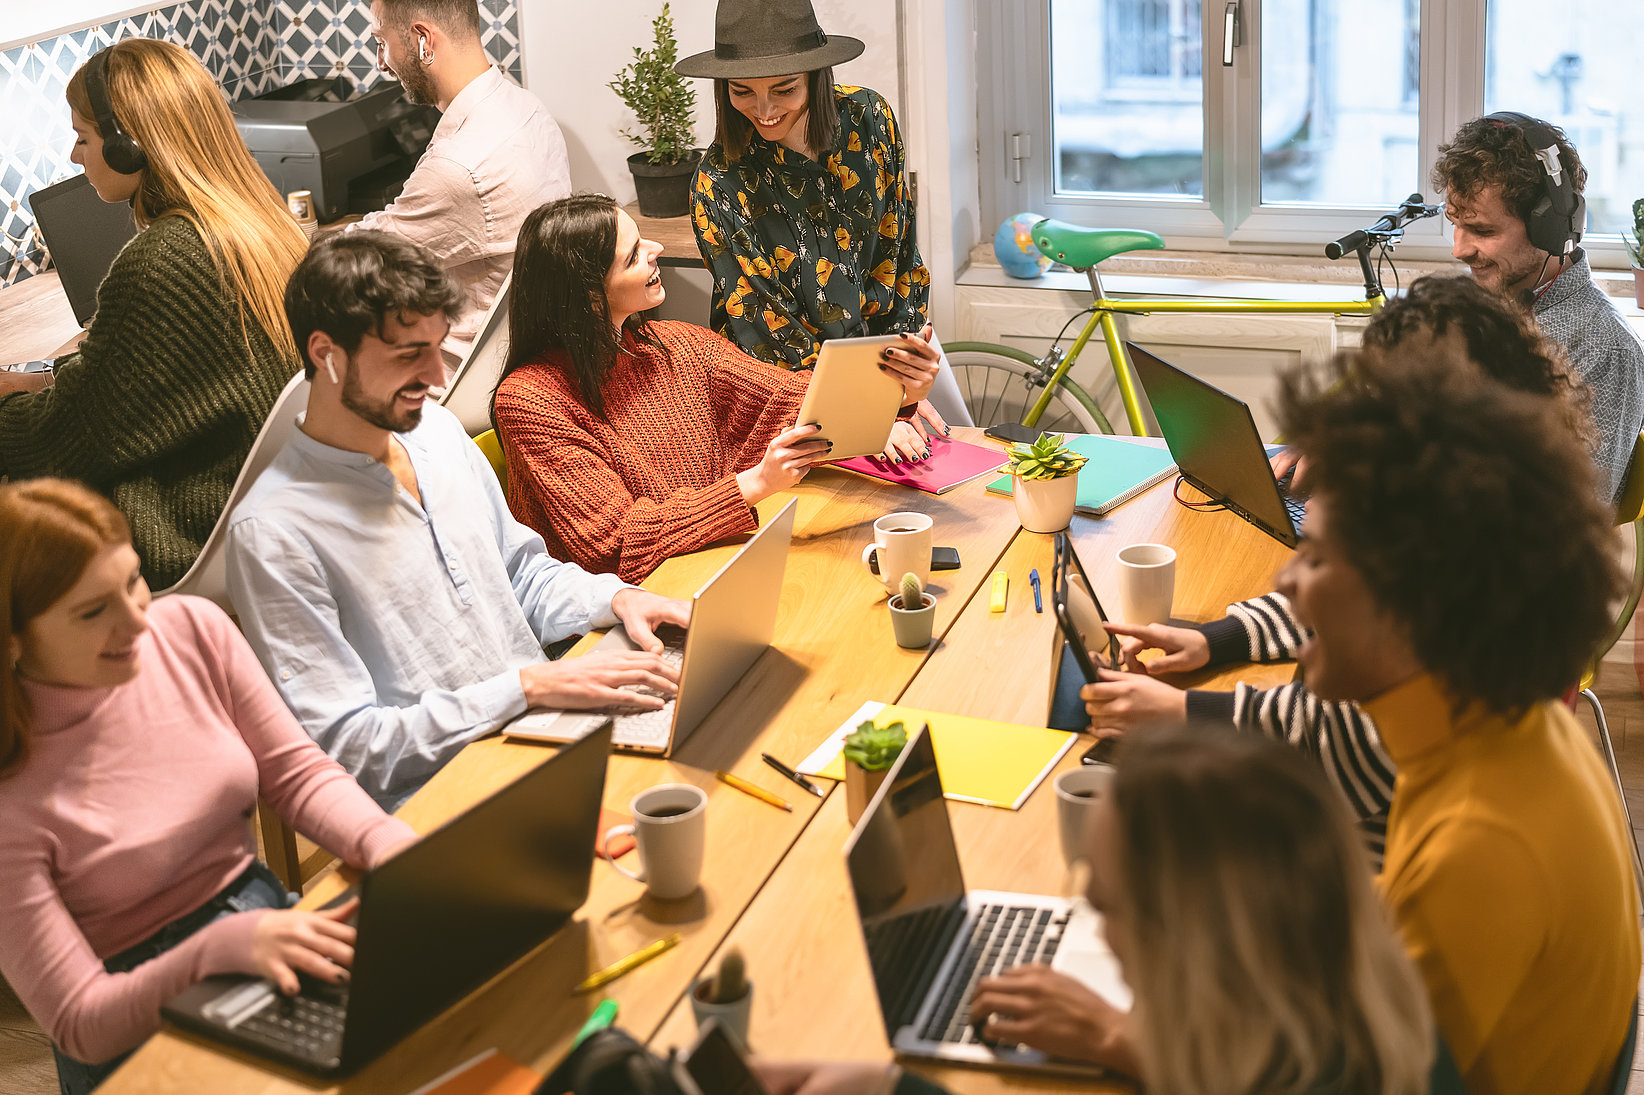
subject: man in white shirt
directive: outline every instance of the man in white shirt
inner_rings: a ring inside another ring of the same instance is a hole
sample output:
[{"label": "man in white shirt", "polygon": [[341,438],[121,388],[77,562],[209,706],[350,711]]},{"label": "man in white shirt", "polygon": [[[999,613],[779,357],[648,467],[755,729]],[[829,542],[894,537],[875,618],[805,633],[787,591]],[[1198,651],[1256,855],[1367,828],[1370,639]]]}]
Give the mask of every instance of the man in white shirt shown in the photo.
[{"label": "man in white shirt", "polygon": [[443,348],[458,361],[466,353],[510,270],[517,236],[525,216],[539,205],[571,194],[567,151],[560,130],[536,96],[511,82],[488,58],[481,43],[481,14],[476,0],[372,0],[371,9],[380,68],[401,83],[410,102],[437,107],[444,115],[399,197],[384,210],[368,215],[354,228],[388,230],[430,250],[467,295]]},{"label": "man in white shirt", "polygon": [[[428,253],[383,232],[331,236],[315,245],[287,285],[286,311],[313,384],[299,429],[231,515],[227,542],[229,587],[243,630],[280,693],[309,733],[385,808],[395,808],[468,743],[533,707],[596,709],[612,705],[657,709],[663,700],[622,686],[674,695],[678,673],[660,658],[656,626],[687,624],[690,606],[550,558],[541,537],[512,518],[494,472],[453,415],[427,400],[430,389],[444,382],[440,346],[460,297]],[[640,650],[545,661],[543,644],[621,622]]]}]

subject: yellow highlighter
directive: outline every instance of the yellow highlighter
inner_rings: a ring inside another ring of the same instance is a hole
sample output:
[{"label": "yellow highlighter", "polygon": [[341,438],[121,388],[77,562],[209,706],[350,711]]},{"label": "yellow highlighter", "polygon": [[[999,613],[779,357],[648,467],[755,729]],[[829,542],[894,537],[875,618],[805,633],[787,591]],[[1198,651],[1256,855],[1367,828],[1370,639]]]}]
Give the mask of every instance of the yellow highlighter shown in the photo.
[{"label": "yellow highlighter", "polygon": [[1000,613],[1005,611],[1009,581],[1007,571],[1000,570],[993,573],[990,597],[990,613]]}]

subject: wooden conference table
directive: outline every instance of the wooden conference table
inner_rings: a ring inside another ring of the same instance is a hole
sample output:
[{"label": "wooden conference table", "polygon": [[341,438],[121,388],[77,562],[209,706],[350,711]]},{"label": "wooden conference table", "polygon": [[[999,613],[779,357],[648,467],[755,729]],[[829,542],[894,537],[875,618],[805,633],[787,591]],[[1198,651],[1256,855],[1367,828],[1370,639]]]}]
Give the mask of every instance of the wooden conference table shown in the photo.
[{"label": "wooden conference table", "polygon": [[[758,1052],[774,1057],[889,1058],[840,853],[847,833],[841,788],[819,800],[779,778],[760,761],[761,750],[795,764],[867,699],[900,702],[958,714],[1042,724],[1048,711],[1054,617],[1034,612],[1027,570],[1038,568],[1049,591],[1051,537],[1022,532],[1009,501],[984,494],[985,478],[937,498],[826,469],[758,508],[768,518],[791,496],[800,504],[773,647],[670,760],[613,755],[608,770],[604,804],[623,813],[638,790],[662,782],[693,782],[708,794],[707,846],[701,889],[683,902],[657,903],[605,863],[596,863],[590,897],[570,926],[384,1057],[340,1085],[324,1085],[168,1028],[151,1040],[103,1088],[108,1094],[206,1091],[263,1095],[321,1089],[402,1095],[492,1046],[544,1072],[560,1059],[602,993],[573,997],[569,988],[587,974],[672,931],[683,934],[682,944],[602,990],[620,1004],[619,1025],[660,1049],[689,1041],[693,1028],[686,993],[724,945],[741,945],[756,989],[750,1040]],[[1168,482],[1099,520],[1075,519],[1072,533],[1103,602],[1118,603],[1113,554],[1123,544],[1150,539],[1175,546],[1179,556],[1175,611],[1184,620],[1214,619],[1229,601],[1266,592],[1286,550],[1229,513],[1193,513],[1172,503]],[[938,640],[925,652],[895,646],[880,589],[859,560],[874,519],[898,508],[931,514],[939,543],[958,547],[964,566],[933,576]],[[1051,792],[1043,786],[1018,813],[959,803],[949,804],[969,886],[1056,893],[1064,886]],[[469,746],[399,811],[416,829],[426,831],[547,758],[548,748],[490,738]],[[661,593],[688,597],[736,550],[733,543],[671,560],[644,584]],[[968,1070],[950,1075],[918,1067],[966,1092],[1047,1089],[1047,1080]],[[789,814],[717,782],[715,768],[730,770],[775,792],[794,806]],[[1198,684],[1288,680],[1289,666],[1199,676]],[[986,589],[996,568],[1012,576],[1006,612],[990,614]],[[343,885],[335,874],[312,885],[304,905],[325,901]]]}]

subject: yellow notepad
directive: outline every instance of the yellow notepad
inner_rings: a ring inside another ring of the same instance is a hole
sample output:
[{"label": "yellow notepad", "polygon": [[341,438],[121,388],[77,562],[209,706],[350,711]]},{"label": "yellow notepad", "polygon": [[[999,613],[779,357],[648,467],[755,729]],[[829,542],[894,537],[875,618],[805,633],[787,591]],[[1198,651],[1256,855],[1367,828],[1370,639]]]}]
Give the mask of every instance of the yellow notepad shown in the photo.
[{"label": "yellow notepad", "polygon": [[867,718],[882,727],[901,719],[912,732],[922,723],[928,725],[946,798],[1015,810],[1020,807],[1071,746],[1076,736],[1067,732],[919,710],[872,702],[863,705],[797,768],[801,773],[837,780],[844,779],[843,739]]}]

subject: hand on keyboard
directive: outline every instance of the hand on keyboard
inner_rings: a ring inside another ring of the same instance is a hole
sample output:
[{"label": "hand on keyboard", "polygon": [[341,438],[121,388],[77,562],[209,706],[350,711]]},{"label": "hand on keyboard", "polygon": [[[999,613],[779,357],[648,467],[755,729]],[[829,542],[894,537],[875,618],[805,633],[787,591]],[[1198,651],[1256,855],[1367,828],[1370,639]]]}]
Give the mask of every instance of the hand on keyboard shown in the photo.
[{"label": "hand on keyboard", "polygon": [[615,705],[638,710],[656,710],[677,693],[678,663],[670,664],[661,655],[638,651],[600,651],[583,656],[536,664],[519,671],[528,706],[572,710],[593,710]]},{"label": "hand on keyboard", "polygon": [[1088,1061],[1135,1073],[1125,1029],[1126,1015],[1080,983],[1041,964],[1014,968],[980,981],[970,1003],[971,1016],[985,1017],[984,1039],[1009,1044],[1025,1044],[1062,1059]]},{"label": "hand on keyboard", "polygon": [[355,928],[345,922],[356,914],[358,903],[357,898],[335,908],[313,912],[301,910],[262,911],[253,935],[250,959],[256,972],[274,982],[283,994],[291,995],[300,991],[299,972],[333,984],[346,981],[354,954]]}]

